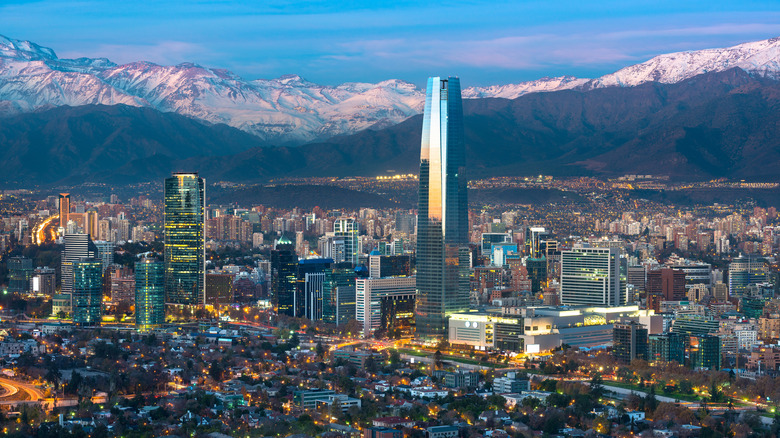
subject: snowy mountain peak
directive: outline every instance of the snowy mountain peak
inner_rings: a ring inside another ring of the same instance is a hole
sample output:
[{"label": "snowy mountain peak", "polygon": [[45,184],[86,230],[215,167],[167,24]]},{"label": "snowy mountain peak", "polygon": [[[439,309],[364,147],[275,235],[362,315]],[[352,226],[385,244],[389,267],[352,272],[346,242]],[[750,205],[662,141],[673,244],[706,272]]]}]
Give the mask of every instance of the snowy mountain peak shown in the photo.
[{"label": "snowy mountain peak", "polygon": [[627,67],[591,81],[584,87],[589,88],[596,88],[614,86],[634,86],[647,82],[675,83],[703,73],[726,70],[737,67],[751,73],[774,78],[780,78],[780,38],[776,37],[770,39],[740,44],[732,47],[679,52],[661,55],[655,57],[645,62]]},{"label": "snowy mountain peak", "polygon": [[22,60],[31,60],[58,59],[54,51],[49,48],[40,46],[30,41],[16,40],[0,35],[0,57],[14,58]]}]

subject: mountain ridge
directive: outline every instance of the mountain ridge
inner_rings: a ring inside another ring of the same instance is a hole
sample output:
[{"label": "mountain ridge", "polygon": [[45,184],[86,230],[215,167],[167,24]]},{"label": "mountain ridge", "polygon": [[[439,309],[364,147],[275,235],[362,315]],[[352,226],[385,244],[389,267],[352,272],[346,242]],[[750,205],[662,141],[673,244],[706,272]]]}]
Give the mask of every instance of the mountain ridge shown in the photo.
[{"label": "mountain ridge", "polygon": [[[141,60],[119,66],[105,58],[60,59],[53,50],[28,41],[15,40],[0,35],[0,114],[5,116],[55,107],[103,104],[110,105],[120,104],[153,108],[159,111],[176,113],[214,124],[226,124],[260,137],[264,142],[285,145],[297,145],[361,131],[391,126],[422,112],[424,92],[411,83],[392,78],[375,84],[351,82],[333,86],[315,84],[293,74],[274,79],[245,80],[233,72],[192,63],[164,66]],[[499,98],[513,99],[532,93],[579,89],[636,86],[647,82],[676,83],[700,74],[737,67],[753,75],[780,78],[780,37],[722,48],[664,54],[595,79],[567,76],[540,79],[513,84],[463,88],[464,99]]]}]

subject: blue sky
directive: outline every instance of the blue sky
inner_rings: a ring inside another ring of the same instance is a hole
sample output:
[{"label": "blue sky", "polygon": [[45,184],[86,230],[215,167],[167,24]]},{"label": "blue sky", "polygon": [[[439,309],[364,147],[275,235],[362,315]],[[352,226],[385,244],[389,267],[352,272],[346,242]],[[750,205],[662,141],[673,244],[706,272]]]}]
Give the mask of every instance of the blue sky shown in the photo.
[{"label": "blue sky", "polygon": [[459,75],[465,86],[500,84],[566,74],[583,77],[596,77],[662,53],[733,45],[743,42],[780,36],[780,5],[778,1],[660,0],[591,1],[549,0],[423,2],[402,0],[390,2],[372,1],[183,0],[173,1],[55,0],[0,0],[0,33],[11,38],[29,40],[54,49],[60,57],[106,57],[119,64],[142,59],[166,65],[187,62],[229,69],[248,79],[271,78],[293,73],[317,83],[334,84],[349,81],[378,81],[395,77],[422,85],[430,75]]}]

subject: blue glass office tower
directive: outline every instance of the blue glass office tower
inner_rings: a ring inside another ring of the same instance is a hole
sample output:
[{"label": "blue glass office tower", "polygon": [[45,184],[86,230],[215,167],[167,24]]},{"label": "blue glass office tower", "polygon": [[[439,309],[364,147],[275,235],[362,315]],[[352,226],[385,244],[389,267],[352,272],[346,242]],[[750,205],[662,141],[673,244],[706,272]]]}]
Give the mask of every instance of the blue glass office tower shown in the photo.
[{"label": "blue glass office tower", "polygon": [[170,304],[187,305],[197,305],[204,304],[205,298],[205,238],[204,234],[205,190],[205,181],[195,173],[174,173],[171,178],[166,178],[164,187],[165,287],[166,302]]},{"label": "blue glass office tower", "polygon": [[73,320],[74,324],[84,326],[94,326],[100,324],[102,317],[102,260],[95,258],[85,258],[72,263],[73,280],[72,287],[72,300]]},{"label": "blue glass office tower", "polygon": [[417,281],[418,295],[415,316],[417,338],[429,340],[444,339],[447,335],[447,321],[450,314],[469,310],[469,258],[468,239],[467,182],[465,172],[465,150],[460,82],[458,78],[451,77],[447,79],[433,77],[428,80],[422,132],[417,237]]},{"label": "blue glass office tower", "polygon": [[164,263],[150,259],[145,259],[135,263],[135,279],[136,283],[135,296],[135,322],[137,330],[143,331],[158,327],[164,324],[165,320],[165,295],[164,284],[165,274]]}]

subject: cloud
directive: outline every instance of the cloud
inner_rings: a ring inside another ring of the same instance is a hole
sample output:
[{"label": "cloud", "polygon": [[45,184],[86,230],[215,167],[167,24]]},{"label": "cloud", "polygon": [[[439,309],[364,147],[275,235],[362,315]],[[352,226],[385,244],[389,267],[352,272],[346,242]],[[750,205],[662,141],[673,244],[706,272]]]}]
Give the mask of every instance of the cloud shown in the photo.
[{"label": "cloud", "polygon": [[121,64],[142,60],[164,65],[171,65],[202,58],[207,49],[198,44],[180,41],[161,41],[156,43],[144,44],[101,44],[93,48],[85,48],[78,51],[65,51],[59,57],[66,58],[91,57],[105,57],[116,63]]}]

